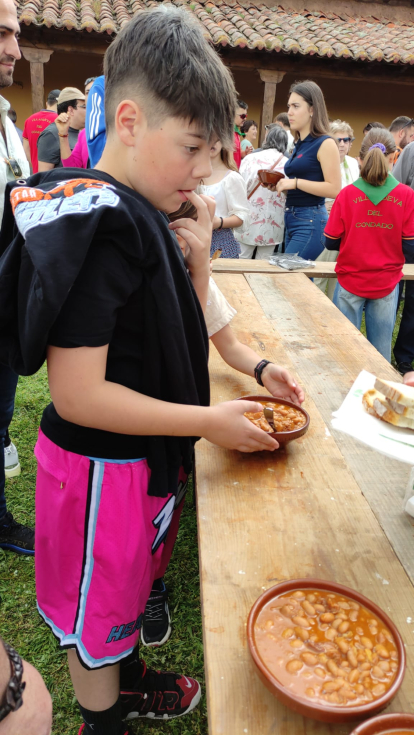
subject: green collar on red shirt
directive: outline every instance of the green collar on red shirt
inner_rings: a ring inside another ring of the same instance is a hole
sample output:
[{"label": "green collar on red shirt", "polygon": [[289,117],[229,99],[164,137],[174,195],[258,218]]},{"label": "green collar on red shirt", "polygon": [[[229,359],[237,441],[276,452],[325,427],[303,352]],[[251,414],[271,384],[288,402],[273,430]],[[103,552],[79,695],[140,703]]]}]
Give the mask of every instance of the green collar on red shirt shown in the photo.
[{"label": "green collar on red shirt", "polygon": [[242,138],[244,138],[246,134],[242,132],[240,128],[236,125],[234,123],[234,132],[235,132]]},{"label": "green collar on red shirt", "polygon": [[361,190],[372,203],[376,206],[391,193],[391,191],[397,187],[400,182],[389,172],[386,182],[381,186],[373,186],[361,178],[357,179],[352,185]]}]

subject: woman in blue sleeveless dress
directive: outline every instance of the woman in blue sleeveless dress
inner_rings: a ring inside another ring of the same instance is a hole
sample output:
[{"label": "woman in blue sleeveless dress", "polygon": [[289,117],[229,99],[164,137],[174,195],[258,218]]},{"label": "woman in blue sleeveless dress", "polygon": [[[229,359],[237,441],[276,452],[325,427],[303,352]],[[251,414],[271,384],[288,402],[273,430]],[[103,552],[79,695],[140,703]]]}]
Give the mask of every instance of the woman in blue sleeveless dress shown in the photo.
[{"label": "woman in blue sleeveless dress", "polygon": [[324,247],[324,230],[328,217],[324,198],[335,198],[341,189],[340,159],[337,144],[329,133],[329,121],[323,94],[319,86],[311,80],[292,85],[288,102],[288,115],[292,132],[296,134],[296,141],[292,155],[285,165],[285,178],[278,182],[276,189],[278,193],[285,192],[287,196],[285,215],[285,252],[290,253],[297,253],[304,258],[314,260],[319,256]]}]

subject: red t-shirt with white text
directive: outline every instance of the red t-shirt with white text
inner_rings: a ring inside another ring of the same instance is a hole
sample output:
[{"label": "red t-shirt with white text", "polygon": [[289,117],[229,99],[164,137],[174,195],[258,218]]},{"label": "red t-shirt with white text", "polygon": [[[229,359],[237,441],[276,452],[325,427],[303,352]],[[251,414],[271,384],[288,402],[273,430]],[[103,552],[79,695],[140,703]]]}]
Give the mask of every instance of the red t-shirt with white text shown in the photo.
[{"label": "red t-shirt with white text", "polygon": [[25,122],[23,133],[23,138],[28,140],[29,143],[33,173],[38,173],[38,156],[37,143],[40,133],[51,123],[56,119],[57,113],[50,110],[42,110],[30,116]]},{"label": "red t-shirt with white text", "polygon": [[414,238],[414,190],[403,184],[399,184],[379,204],[374,205],[360,189],[351,184],[341,190],[334,203],[324,233],[331,238],[341,238],[341,244],[335,270],[340,284],[344,289],[358,296],[374,299],[386,296],[393,290],[402,277],[402,270],[405,260],[402,249],[402,238]]}]

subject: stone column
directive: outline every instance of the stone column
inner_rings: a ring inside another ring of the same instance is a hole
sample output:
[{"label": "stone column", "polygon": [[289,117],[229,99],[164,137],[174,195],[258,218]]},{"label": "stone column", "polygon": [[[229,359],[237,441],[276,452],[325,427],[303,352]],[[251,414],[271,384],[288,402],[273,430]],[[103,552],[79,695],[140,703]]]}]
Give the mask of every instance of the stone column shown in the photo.
[{"label": "stone column", "polygon": [[32,47],[20,46],[23,57],[30,62],[31,87],[32,103],[32,108],[33,112],[37,112],[45,107],[44,76],[44,64],[48,62],[53,51],[52,50],[40,49]]}]

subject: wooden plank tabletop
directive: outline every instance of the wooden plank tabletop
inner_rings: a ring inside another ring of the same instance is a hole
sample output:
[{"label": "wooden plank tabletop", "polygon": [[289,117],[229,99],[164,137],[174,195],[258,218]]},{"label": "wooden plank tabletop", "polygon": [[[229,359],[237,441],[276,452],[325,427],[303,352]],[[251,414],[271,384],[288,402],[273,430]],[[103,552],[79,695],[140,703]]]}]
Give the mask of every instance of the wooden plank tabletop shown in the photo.
[{"label": "wooden plank tabletop", "polygon": [[[319,350],[316,338],[326,340],[339,330],[343,340],[348,332],[348,345],[365,351],[364,367],[388,376],[392,370],[370,345],[363,344],[342,315],[332,313],[324,328],[317,318],[314,333],[305,322],[298,333],[296,321],[288,336],[288,303],[297,300],[298,290],[304,295],[301,305],[312,326],[313,307],[306,286],[329,302],[302,274],[291,274],[292,279],[281,279],[277,276],[219,275],[215,280],[238,312],[232,324],[237,336],[261,354],[292,369],[307,390],[306,407],[312,417],[309,434],[275,453],[245,454],[220,449],[203,440],[196,446],[196,476],[204,643],[210,735],[349,735],[353,725],[327,725],[304,719],[279,704],[258,680],[245,643],[248,611],[262,591],[284,579],[310,576],[333,579],[363,592],[391,615],[407,645],[408,666],[404,684],[389,710],[414,712],[412,693],[414,682],[414,625],[406,622],[414,617],[414,588],[361,489],[363,470],[359,476],[339,439],[328,428],[327,406],[320,396],[332,385],[324,383],[324,376],[339,376],[335,397],[343,398],[349,388],[342,356],[327,348]],[[255,380],[229,369],[212,346],[210,365],[213,403],[257,392]],[[374,476],[379,456],[364,447],[366,463]],[[380,470],[377,474],[378,494],[384,492]],[[256,277],[270,283],[255,283]],[[268,310],[266,315],[256,295]],[[294,312],[299,323],[300,308]],[[353,441],[355,454],[361,450]],[[272,305],[265,306],[274,293]],[[397,475],[397,487],[403,475]],[[305,351],[307,362],[301,359]]]},{"label": "wooden plank tabletop", "polygon": [[[214,274],[219,273],[263,273],[294,274],[295,272],[289,271],[270,264],[267,260],[230,259],[219,258],[213,262],[213,270]],[[322,262],[316,261],[315,268],[302,269],[300,273],[304,274],[311,278],[331,278],[336,276],[335,271],[336,262]],[[403,280],[414,280],[414,264],[405,264],[403,268]]]}]

